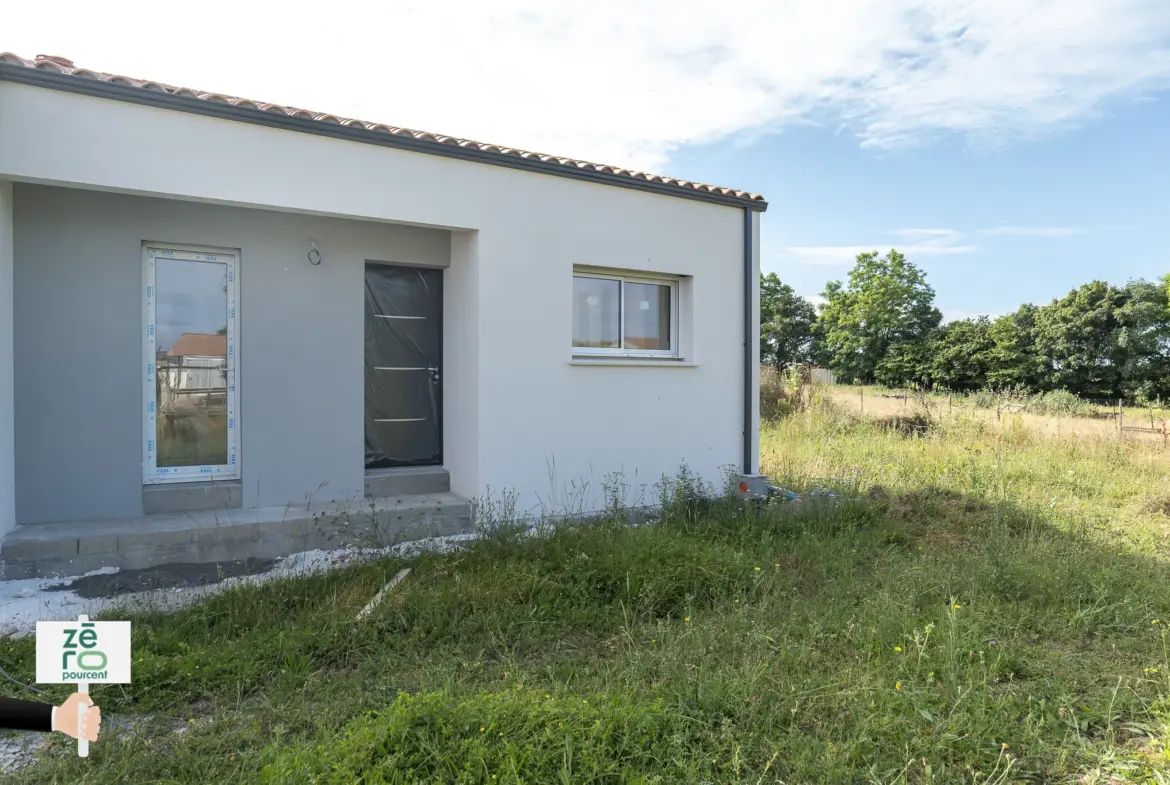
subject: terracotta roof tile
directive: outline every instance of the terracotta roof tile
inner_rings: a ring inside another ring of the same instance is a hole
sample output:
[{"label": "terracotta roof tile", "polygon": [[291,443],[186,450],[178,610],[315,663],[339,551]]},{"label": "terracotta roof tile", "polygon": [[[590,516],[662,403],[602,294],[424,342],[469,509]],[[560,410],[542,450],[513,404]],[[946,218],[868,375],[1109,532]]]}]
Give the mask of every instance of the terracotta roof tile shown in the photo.
[{"label": "terracotta roof tile", "polygon": [[368,130],[496,153],[558,164],[567,167],[614,174],[629,178],[670,185],[685,189],[718,194],[745,200],[763,202],[763,196],[742,191],[656,175],[611,166],[442,135],[371,122],[342,118],[326,113],[262,102],[249,99],[165,85],[158,82],[93,71],[77,67],[67,58],[39,54],[32,61],[10,53],[0,52],[0,64],[13,65],[52,71],[66,75],[103,81],[148,90],[159,91],[206,101],[229,104],[337,125],[363,127]]},{"label": "terracotta roof tile", "polygon": [[227,339],[225,335],[193,333],[183,333],[167,351],[167,355],[172,357],[189,356],[218,357],[227,357]]}]

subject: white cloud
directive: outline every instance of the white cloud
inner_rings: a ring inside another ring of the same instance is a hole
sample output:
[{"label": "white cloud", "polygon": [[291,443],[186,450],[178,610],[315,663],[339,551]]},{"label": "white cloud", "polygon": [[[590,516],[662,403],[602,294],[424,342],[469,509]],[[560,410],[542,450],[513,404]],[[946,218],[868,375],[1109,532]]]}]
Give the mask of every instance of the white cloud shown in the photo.
[{"label": "white cloud", "polygon": [[[901,229],[884,232],[886,234],[903,238],[908,243],[894,243],[893,247],[913,261],[915,257],[928,256],[945,256],[971,253],[976,250],[975,246],[964,243],[965,237],[962,232],[949,229]],[[852,264],[858,254],[876,251],[883,253],[889,249],[889,243],[877,243],[867,246],[793,246],[782,249],[781,254],[787,257],[793,257],[806,264],[831,266]]]},{"label": "white cloud", "polygon": [[749,0],[716,6],[697,0],[597,0],[551,3],[538,0],[357,2],[346,0],[283,10],[266,3],[205,0],[194,13],[188,4],[117,0],[95,3],[65,0],[49,4],[13,3],[5,10],[0,49],[67,56],[85,67],[638,168],[663,168],[672,150],[686,144],[757,135],[789,124],[813,122],[849,129],[867,146],[889,148],[956,131],[984,145],[1035,134],[1092,116],[1112,99],[1139,97],[1170,82],[1170,3],[1160,0]]},{"label": "white cloud", "polygon": [[1031,237],[1059,237],[1085,234],[1084,230],[1072,227],[1052,226],[998,226],[983,230],[984,234]]}]

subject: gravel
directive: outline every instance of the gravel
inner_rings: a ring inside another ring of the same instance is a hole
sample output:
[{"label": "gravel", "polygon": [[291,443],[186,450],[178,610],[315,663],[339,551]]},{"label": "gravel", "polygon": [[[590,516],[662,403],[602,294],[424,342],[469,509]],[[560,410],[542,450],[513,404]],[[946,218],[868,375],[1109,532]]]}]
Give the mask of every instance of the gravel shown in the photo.
[{"label": "gravel", "polygon": [[[245,560],[209,565],[181,564],[132,571],[104,568],[78,576],[0,581],[0,637],[21,638],[35,633],[35,621],[70,620],[83,613],[90,615],[116,608],[139,610],[176,610],[229,587],[246,583],[257,584],[280,578],[314,573],[388,556],[410,558],[426,552],[448,552],[462,548],[476,538],[474,534],[425,539],[377,549],[351,548],[307,551],[276,560]],[[52,738],[49,734],[0,730],[0,775],[34,763],[36,755]],[[149,717],[126,719],[130,729]]]}]

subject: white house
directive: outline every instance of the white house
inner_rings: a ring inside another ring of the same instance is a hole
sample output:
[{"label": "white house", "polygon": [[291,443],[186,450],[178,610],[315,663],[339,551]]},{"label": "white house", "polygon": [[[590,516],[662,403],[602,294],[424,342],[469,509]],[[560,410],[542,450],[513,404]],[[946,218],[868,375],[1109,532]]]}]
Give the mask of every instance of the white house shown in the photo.
[{"label": "white house", "polygon": [[89,71],[58,57],[0,55],[0,536],[0,556],[11,576],[114,563],[126,566],[291,551],[297,543],[282,537],[294,510],[316,511],[370,497],[416,511],[511,495],[518,513],[582,512],[602,508],[605,479],[620,474],[633,502],[683,464],[708,482],[720,482],[728,467],[750,475],[757,470],[759,217],[767,203],[757,195],[606,166]]}]

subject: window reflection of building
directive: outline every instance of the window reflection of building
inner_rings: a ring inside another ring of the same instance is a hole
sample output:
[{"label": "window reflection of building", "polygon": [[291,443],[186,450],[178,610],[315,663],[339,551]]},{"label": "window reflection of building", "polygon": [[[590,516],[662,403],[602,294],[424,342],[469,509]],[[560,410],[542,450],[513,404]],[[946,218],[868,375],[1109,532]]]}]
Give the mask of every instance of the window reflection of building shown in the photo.
[{"label": "window reflection of building", "polygon": [[159,411],[172,411],[177,402],[207,406],[224,405],[226,401],[226,376],[227,336],[218,334],[183,333],[170,348],[160,352],[157,361],[159,388]]},{"label": "window reflection of building", "polygon": [[156,398],[158,406],[159,448],[158,465],[165,466],[220,464],[226,462],[226,450],[227,366],[227,335],[195,333],[183,333],[168,350],[160,350],[157,359],[157,385]]}]

